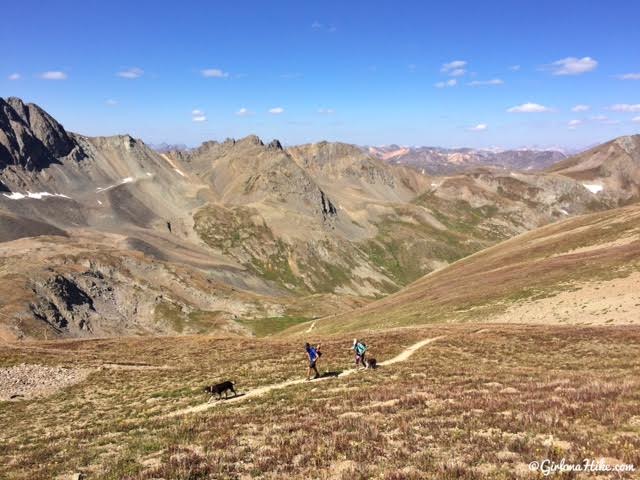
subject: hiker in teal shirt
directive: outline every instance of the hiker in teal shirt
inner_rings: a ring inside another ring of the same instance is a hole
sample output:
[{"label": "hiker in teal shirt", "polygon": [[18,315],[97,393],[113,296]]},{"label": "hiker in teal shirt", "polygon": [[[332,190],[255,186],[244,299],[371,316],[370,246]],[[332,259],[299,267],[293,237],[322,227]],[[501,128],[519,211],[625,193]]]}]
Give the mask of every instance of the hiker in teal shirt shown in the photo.
[{"label": "hiker in teal shirt", "polygon": [[362,364],[362,368],[366,368],[366,363],[365,356],[367,348],[366,344],[361,340],[354,339],[353,342],[352,349],[355,353],[355,367],[357,371]]}]

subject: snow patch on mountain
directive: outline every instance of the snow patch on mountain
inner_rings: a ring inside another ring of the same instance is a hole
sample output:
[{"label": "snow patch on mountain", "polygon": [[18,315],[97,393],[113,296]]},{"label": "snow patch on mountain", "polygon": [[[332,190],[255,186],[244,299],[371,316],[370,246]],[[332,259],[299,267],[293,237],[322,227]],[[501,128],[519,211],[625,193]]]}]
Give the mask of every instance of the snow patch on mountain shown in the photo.
[{"label": "snow patch on mountain", "polygon": [[12,192],[8,194],[7,193],[3,193],[4,196],[12,200],[19,200],[28,198],[31,199],[35,199],[40,200],[46,197],[56,197],[65,198],[69,199],[70,197],[64,194],[45,192],[28,192],[25,194],[18,192]]},{"label": "snow patch on mountain", "polygon": [[98,187],[95,192],[103,192],[111,189],[121,185],[134,182],[135,179],[132,177],[127,177],[123,179],[118,183],[105,187]]},{"label": "snow patch on mountain", "polygon": [[599,184],[595,184],[583,183],[582,185],[588,190],[593,193],[596,194],[602,191],[604,187],[603,186]]},{"label": "snow patch on mountain", "polygon": [[166,160],[173,168],[177,173],[183,177],[187,177],[186,176],[180,169],[178,169],[176,165],[169,156],[164,153],[161,153],[160,156]]}]

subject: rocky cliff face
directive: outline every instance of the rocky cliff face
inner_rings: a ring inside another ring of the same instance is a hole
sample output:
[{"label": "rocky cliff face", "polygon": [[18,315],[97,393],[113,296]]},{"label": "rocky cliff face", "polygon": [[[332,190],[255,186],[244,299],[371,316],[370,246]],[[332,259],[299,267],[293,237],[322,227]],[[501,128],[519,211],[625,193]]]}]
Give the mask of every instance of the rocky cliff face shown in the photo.
[{"label": "rocky cliff face", "polygon": [[[60,124],[42,109],[33,103],[26,104],[19,99],[11,96],[6,101],[0,98],[0,170],[9,166],[23,167],[28,170],[42,170],[78,149],[77,145]],[[75,151],[76,155],[80,155],[81,151]]]},{"label": "rocky cliff face", "polygon": [[31,308],[34,315],[48,324],[58,332],[85,332],[90,333],[92,329],[91,318],[96,313],[92,298],[72,280],[61,275],[55,275],[43,283],[36,285],[35,292],[38,296],[38,301],[32,304]]}]

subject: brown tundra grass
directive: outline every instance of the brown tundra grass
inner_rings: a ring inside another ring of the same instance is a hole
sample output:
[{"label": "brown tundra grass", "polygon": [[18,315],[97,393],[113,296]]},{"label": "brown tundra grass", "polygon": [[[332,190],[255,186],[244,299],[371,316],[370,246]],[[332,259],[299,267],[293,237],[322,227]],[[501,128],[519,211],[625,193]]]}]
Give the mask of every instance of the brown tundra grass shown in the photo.
[{"label": "brown tundra grass", "polygon": [[[362,334],[379,361],[393,356],[420,339],[446,336],[418,350],[407,361],[340,378],[295,385],[244,401],[220,405],[198,414],[169,418],[164,415],[208,400],[199,390],[205,383],[232,378],[241,391],[306,375],[303,339],[249,339],[198,337],[116,339],[0,346],[0,361],[3,366],[24,362],[96,368],[85,382],[38,400],[0,403],[0,479],[50,479],[77,472],[87,473],[89,479],[218,479],[281,478],[360,479],[497,479],[544,478],[527,470],[528,462],[547,458],[572,462],[599,457],[640,466],[640,327],[576,327],[476,325],[455,325]],[[336,371],[353,367],[349,346],[354,335],[308,339],[324,344],[320,369]],[[587,478],[571,474],[557,474],[554,478]],[[634,478],[629,474],[608,478]]]}]

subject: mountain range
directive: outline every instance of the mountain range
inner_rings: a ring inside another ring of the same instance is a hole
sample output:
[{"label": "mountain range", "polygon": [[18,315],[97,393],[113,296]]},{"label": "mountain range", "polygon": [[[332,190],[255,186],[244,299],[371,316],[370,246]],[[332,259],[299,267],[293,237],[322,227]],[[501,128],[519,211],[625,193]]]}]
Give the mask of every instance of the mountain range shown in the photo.
[{"label": "mountain range", "polygon": [[397,145],[390,145],[379,147],[368,147],[368,153],[384,161],[397,165],[403,165],[416,169],[424,174],[439,175],[448,175],[462,172],[471,168],[485,166],[509,170],[538,171],[543,170],[566,158],[566,154],[558,150],[519,149],[513,150],[489,150],[465,148],[419,147],[401,147]]},{"label": "mountain range", "polygon": [[[89,137],[68,131],[41,108],[16,98],[0,99],[0,339],[223,332],[251,336],[256,320],[277,319],[285,324],[353,312],[354,318],[415,287],[422,279],[444,274],[479,252],[537,228],[584,214],[601,215],[637,201],[640,191],[640,136],[623,137],[568,159],[558,152],[503,152],[492,157],[474,152],[461,153],[458,169],[412,163],[410,154],[390,155],[379,149],[368,151],[351,144],[322,142],[285,148],[276,140],[266,143],[256,136],[205,143],[194,149],[165,146],[159,151],[130,136]],[[414,158],[431,158],[424,151]]]}]

